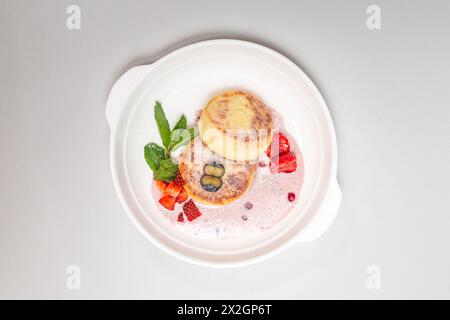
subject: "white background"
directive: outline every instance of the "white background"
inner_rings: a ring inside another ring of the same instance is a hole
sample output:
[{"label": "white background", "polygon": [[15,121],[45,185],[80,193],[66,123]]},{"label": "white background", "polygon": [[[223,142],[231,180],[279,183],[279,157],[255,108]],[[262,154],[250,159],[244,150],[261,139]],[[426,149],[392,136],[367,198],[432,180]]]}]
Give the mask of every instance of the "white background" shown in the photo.
[{"label": "white background", "polygon": [[[0,298],[256,298],[450,298],[450,22],[450,1],[140,1],[24,1],[0,0]],[[129,221],[116,196],[110,177],[108,151],[109,132],[104,115],[106,98],[114,81],[131,66],[152,62],[172,50],[196,41],[223,37],[249,40],[271,47],[292,59],[312,78],[328,103],[337,131],[339,150],[339,178],[343,193],[343,204],[336,221],[325,235],[313,243],[295,246],[271,259],[256,265],[237,269],[209,269],[183,263],[159,250],[142,236]],[[381,7],[382,30],[371,31],[366,28],[366,9],[372,3]],[[79,4],[82,13],[81,30],[68,30],[66,9],[69,4]],[[68,290],[66,268],[73,264],[81,266],[81,290]],[[381,270],[381,289],[368,290],[366,268],[376,264]]]}]

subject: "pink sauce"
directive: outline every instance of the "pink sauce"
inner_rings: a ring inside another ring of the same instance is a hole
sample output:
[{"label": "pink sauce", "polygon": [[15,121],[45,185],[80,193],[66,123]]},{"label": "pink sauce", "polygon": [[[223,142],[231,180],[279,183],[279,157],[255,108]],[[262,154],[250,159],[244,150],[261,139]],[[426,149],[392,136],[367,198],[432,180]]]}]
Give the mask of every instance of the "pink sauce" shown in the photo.
[{"label": "pink sauce", "polygon": [[[175,211],[169,211],[160,206],[162,214],[177,228],[190,235],[206,239],[224,239],[248,237],[268,229],[284,218],[291,210],[297,201],[301,201],[300,193],[303,182],[304,170],[304,164],[301,152],[295,140],[283,127],[280,117],[274,113],[274,128],[278,128],[281,133],[288,138],[291,150],[297,157],[297,170],[291,173],[284,173],[270,174],[269,167],[269,160],[264,153],[259,160],[266,163],[265,167],[258,166],[254,180],[248,191],[240,198],[230,204],[220,207],[208,207],[196,202],[202,216],[191,222],[187,221],[177,222],[178,213],[182,212],[182,204],[176,204]],[[157,200],[162,196],[153,184],[153,197]],[[295,193],[295,200],[291,202],[288,198],[289,193]]]}]

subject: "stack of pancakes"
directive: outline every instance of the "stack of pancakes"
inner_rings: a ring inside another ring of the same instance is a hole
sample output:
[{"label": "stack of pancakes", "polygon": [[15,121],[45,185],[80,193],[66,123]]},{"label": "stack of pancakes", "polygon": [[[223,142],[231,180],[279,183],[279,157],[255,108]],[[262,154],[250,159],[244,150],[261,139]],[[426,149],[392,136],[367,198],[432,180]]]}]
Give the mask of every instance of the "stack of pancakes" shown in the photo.
[{"label": "stack of pancakes", "polygon": [[[179,170],[185,182],[184,188],[192,199],[207,205],[222,205],[227,204],[241,197],[250,187],[256,172],[258,156],[271,144],[273,125],[273,119],[270,109],[258,98],[248,93],[241,91],[226,91],[210,100],[202,111],[198,122],[199,136],[188,145],[179,157]],[[220,189],[214,192],[206,191],[202,186],[200,182],[204,166],[210,163],[221,163],[225,169]]]}]

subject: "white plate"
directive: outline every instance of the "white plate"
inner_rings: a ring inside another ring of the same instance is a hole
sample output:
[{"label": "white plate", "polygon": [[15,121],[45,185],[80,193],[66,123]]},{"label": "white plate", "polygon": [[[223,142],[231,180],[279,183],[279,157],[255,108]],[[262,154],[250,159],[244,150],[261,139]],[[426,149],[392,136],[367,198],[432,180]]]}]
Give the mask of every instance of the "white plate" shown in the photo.
[{"label": "white plate", "polygon": [[[107,102],[106,117],[111,129],[110,152],[111,167],[114,184],[120,199],[131,220],[146,237],[164,250],[187,261],[214,266],[235,266],[258,261],[280,251],[291,244],[315,239],[327,229],[334,219],[340,204],[341,194],[337,181],[337,151],[334,127],[325,102],[317,89],[311,81],[295,64],[275,51],[253,43],[235,40],[213,40],[193,44],[174,51],[151,65],[135,67],[126,72],[114,85]],[[216,93],[230,88],[239,88],[253,92],[282,115],[286,128],[296,139],[303,153],[305,169],[304,181],[301,193],[301,201],[297,201],[293,211],[274,227],[253,238],[232,240],[215,240],[203,241],[175,229],[162,215],[155,200],[149,192],[152,175],[143,158],[143,146],[150,141],[159,141],[159,135],[153,119],[153,107],[155,100],[161,101],[172,125],[183,112],[189,120],[194,120],[195,114]]]}]

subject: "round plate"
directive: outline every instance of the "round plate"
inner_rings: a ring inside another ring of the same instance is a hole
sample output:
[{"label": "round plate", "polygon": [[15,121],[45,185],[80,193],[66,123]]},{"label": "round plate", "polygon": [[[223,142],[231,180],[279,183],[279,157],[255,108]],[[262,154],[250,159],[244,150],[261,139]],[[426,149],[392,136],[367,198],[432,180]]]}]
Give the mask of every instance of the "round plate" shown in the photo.
[{"label": "round plate", "polygon": [[[176,50],[151,65],[138,67],[122,77],[114,88],[108,101],[107,114],[111,127],[111,162],[114,181],[120,198],[130,217],[143,234],[165,250],[183,259],[209,265],[235,265],[259,260],[281,250],[296,239],[311,218],[318,214],[330,191],[332,183],[336,180],[336,143],[334,129],[326,104],[314,84],[295,64],[275,51],[253,43],[235,40],[212,40],[198,43]],[[294,136],[303,153],[305,172],[303,185],[299,200],[291,213],[271,229],[251,238],[231,240],[204,240],[187,235],[173,227],[163,216],[150,192],[152,174],[143,158],[143,146],[151,141],[159,142],[160,138],[153,117],[153,107],[156,100],[160,101],[164,107],[168,120],[173,125],[183,112],[191,122],[197,111],[205,106],[209,99],[223,90],[236,88],[252,92],[282,115],[287,131]]]}]

